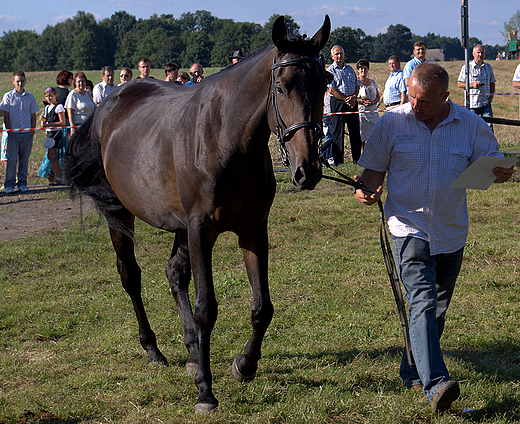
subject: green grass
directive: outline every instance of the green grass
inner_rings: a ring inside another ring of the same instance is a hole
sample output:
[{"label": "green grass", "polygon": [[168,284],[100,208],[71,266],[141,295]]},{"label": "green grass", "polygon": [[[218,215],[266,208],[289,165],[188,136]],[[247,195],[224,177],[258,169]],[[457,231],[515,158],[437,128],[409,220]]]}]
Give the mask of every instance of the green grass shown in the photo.
[{"label": "green grass", "polygon": [[[215,393],[221,404],[216,412],[204,417],[192,415],[197,393],[193,380],[185,375],[184,362],[187,356],[182,340],[182,330],[164,273],[173,236],[138,221],[138,259],[143,271],[143,298],[160,347],[172,366],[146,366],[146,357],[138,341],[136,320],[129,299],[121,287],[106,226],[97,229],[97,216],[89,216],[85,222],[86,241],[78,224],[50,231],[41,236],[0,244],[0,423],[311,423],[420,423],[509,422],[520,414],[520,355],[518,301],[520,294],[519,239],[520,191],[517,183],[495,184],[487,192],[469,191],[471,226],[464,262],[442,342],[448,367],[462,387],[462,394],[449,413],[434,417],[421,394],[404,389],[397,374],[403,337],[379,248],[377,207],[361,207],[346,187],[323,180],[314,192],[296,192],[286,174],[277,174],[278,192],[270,217],[270,287],[276,313],[266,336],[257,378],[246,385],[233,380],[229,369],[235,355],[241,352],[251,333],[249,318],[251,294],[234,234],[221,235],[214,251],[214,279],[220,314],[212,336],[212,367]],[[357,165],[342,168],[349,176],[360,171]],[[464,406],[478,410],[472,414],[463,414]]]},{"label": "green grass", "polygon": [[[147,368],[145,355],[139,343],[136,320],[129,299],[120,284],[106,225],[99,226],[95,213],[85,220],[85,237],[79,222],[22,240],[0,243],[0,423],[9,423],[275,423],[506,423],[520,420],[520,317],[518,313],[520,260],[519,245],[520,188],[516,183],[496,184],[486,191],[469,191],[470,232],[463,265],[442,342],[448,367],[462,387],[462,394],[449,413],[433,417],[422,395],[404,389],[397,374],[403,341],[398,318],[379,248],[377,207],[363,207],[353,200],[350,189],[325,180],[312,192],[297,192],[287,174],[277,174],[278,191],[270,216],[270,287],[276,314],[267,332],[257,378],[249,384],[239,384],[231,377],[230,368],[234,356],[242,351],[250,335],[250,289],[235,235],[223,234],[214,250],[214,279],[220,314],[212,338],[212,366],[215,394],[221,403],[215,414],[203,417],[192,415],[198,390],[185,372],[186,351],[182,342],[182,329],[164,272],[174,236],[137,221],[138,259],[143,271],[143,298],[160,347],[172,366]],[[41,104],[43,88],[52,85],[56,72],[29,73],[27,88]],[[500,92],[513,92],[510,81],[517,62],[493,62]],[[518,120],[518,97],[496,96],[495,116]],[[520,144],[515,127],[495,126],[502,150],[519,150]],[[30,183],[42,182],[35,175],[44,153],[42,133],[37,135],[30,163]],[[382,87],[388,73],[386,64],[372,64],[372,75]],[[461,62],[444,63],[455,86]],[[11,74],[0,74],[0,91],[11,90]],[[280,166],[280,153],[272,139],[272,155],[276,166]],[[341,170],[351,176],[361,171],[356,165],[348,165]],[[462,104],[462,90],[452,88],[452,100]],[[464,406],[478,410],[472,414],[463,414]],[[98,71],[86,73],[96,83]],[[163,71],[154,69],[152,76],[161,77]]]}]

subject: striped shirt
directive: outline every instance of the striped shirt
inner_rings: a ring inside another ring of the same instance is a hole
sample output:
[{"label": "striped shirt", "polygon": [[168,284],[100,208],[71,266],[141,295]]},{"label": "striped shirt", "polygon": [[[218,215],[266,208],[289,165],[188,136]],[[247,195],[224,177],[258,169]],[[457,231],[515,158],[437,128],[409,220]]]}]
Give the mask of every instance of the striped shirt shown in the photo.
[{"label": "striped shirt", "polygon": [[400,106],[380,118],[372,131],[358,163],[364,168],[380,172],[387,172],[388,193],[385,205],[385,211],[390,231],[396,237],[412,236],[429,241],[431,255],[454,252],[463,247],[466,241],[469,225],[465,189],[449,189],[450,184],[470,165],[480,156],[502,156],[495,136],[485,122],[479,116],[448,100],[450,111],[447,117],[431,132],[423,122],[415,118],[410,103]]},{"label": "striped shirt", "polygon": [[336,89],[346,96],[354,95],[356,88],[360,84],[354,69],[349,65],[345,63],[343,67],[339,67],[335,62],[326,69],[334,76],[332,83],[328,86]]}]

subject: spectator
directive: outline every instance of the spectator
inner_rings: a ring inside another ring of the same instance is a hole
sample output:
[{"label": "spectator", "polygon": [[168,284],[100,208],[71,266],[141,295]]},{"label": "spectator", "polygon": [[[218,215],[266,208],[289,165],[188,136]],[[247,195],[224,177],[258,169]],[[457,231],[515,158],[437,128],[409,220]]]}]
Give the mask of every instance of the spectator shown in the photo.
[{"label": "spectator", "polygon": [[176,84],[180,85],[178,81],[177,80],[178,75],[179,67],[177,64],[173,63],[168,63],[165,67],[165,73],[166,77],[164,81],[168,82],[172,82]]},{"label": "spectator", "polygon": [[[46,137],[54,140],[54,145],[48,148],[44,159],[38,173],[40,177],[47,178],[52,169],[52,181],[49,177],[50,185],[63,185],[60,162],[63,158],[63,153],[58,158],[58,152],[61,152],[61,147],[63,135],[61,130],[47,130]],[[58,102],[58,94],[54,88],[49,87],[45,90],[44,94],[47,104],[42,115],[42,127],[49,127],[64,126],[66,123],[66,113],[63,105]]]},{"label": "spectator", "polygon": [[[330,112],[331,114],[330,105],[330,99],[331,95],[327,90],[324,96],[323,123],[324,141],[320,148],[320,156],[327,160],[326,152],[330,151],[331,147],[332,140],[330,128],[331,117]],[[329,165],[334,165],[333,161],[328,161]]]},{"label": "spectator", "polygon": [[[0,160],[4,166],[4,170],[6,168],[7,164],[7,146],[8,132],[4,130],[6,130],[5,123],[3,123],[2,126],[3,131],[2,132],[1,142],[0,153]],[[3,112],[0,108],[0,117],[4,116]],[[1,188],[5,188],[3,184]]]},{"label": "spectator", "polygon": [[[494,96],[496,79],[493,72],[492,66],[484,62],[485,54],[485,48],[479,44],[474,47],[472,52],[474,60],[469,63],[469,86],[470,90],[469,97],[471,110],[478,115],[484,117],[492,117],[493,115],[491,104]],[[464,63],[461,69],[457,84],[459,88],[466,89],[466,67]],[[490,128],[493,129],[492,123],[489,123]]]},{"label": "spectator", "polygon": [[[39,109],[36,100],[33,95],[25,91],[26,79],[24,72],[16,70],[13,74],[13,81],[14,89],[4,94],[0,108],[3,112],[4,118],[4,124],[7,129],[26,128],[35,128],[36,124],[36,115]],[[4,186],[6,194],[13,194],[16,184],[20,193],[25,193],[29,191],[27,184],[28,165],[33,142],[34,130],[27,130],[20,132],[12,132],[8,133],[7,146],[7,160],[5,180]]]},{"label": "spectator", "polygon": [[[362,204],[371,205],[381,197],[383,181],[388,172],[385,212],[393,243],[397,266],[405,291],[409,307],[411,345],[416,367],[409,367],[405,353],[401,361],[400,375],[407,388],[421,388],[430,402],[433,413],[445,410],[458,398],[460,391],[458,383],[451,379],[443,359],[439,341],[444,329],[445,317],[459,272],[468,231],[468,219],[465,190],[449,188],[454,179],[480,156],[502,156],[496,138],[482,120],[449,100],[449,75],[440,65],[426,62],[416,67],[410,77],[409,94],[410,103],[382,116],[372,132],[359,163],[364,169],[360,179],[373,193],[356,190],[355,197]],[[495,168],[493,172],[499,181],[508,181],[513,169]]]},{"label": "spectator", "polygon": [[406,96],[407,88],[404,80],[403,71],[401,70],[399,57],[395,55],[391,55],[388,61],[390,72],[390,74],[386,82],[382,101],[385,104],[386,110],[390,110],[400,105],[403,105],[407,100],[407,94]]},{"label": "spectator", "polygon": [[380,100],[380,95],[378,90],[378,86],[374,79],[368,78],[370,64],[367,59],[359,59],[356,65],[358,72],[358,78],[360,85],[360,87],[357,99],[359,111],[360,129],[361,139],[362,143],[361,152],[375,124],[379,118],[379,114],[377,110],[377,106]]},{"label": "spectator", "polygon": [[185,72],[180,72],[177,78],[177,80],[180,84],[181,85],[185,85],[190,80],[189,75]]},{"label": "spectator", "polygon": [[413,46],[413,50],[414,58],[407,62],[403,72],[406,86],[410,85],[409,84],[409,79],[412,72],[415,67],[420,64],[426,61],[426,54],[427,50],[426,45],[423,41],[416,41]]},{"label": "spectator", "polygon": [[120,82],[119,86],[130,81],[132,78],[132,76],[133,74],[131,69],[127,67],[122,67],[120,73]]},{"label": "spectator", "polygon": [[92,81],[87,79],[86,82],[86,91],[90,94],[92,101],[93,99],[93,88],[94,86]]},{"label": "spectator", "polygon": [[[344,63],[345,52],[341,46],[336,45],[331,50],[331,56],[334,63],[326,69],[333,74],[333,80],[328,90],[331,95],[330,102],[331,113],[344,112],[357,112],[358,108],[356,99],[359,91],[360,83],[353,68],[349,65]],[[329,147],[323,152],[325,157],[331,166],[343,164],[344,160],[344,127],[346,122],[348,129],[353,161],[356,164],[361,154],[361,142],[359,118],[356,113],[347,113],[349,114],[332,115],[330,123],[329,130],[331,133],[332,142]]]},{"label": "spectator", "polygon": [[519,64],[516,69],[513,78],[513,83],[512,83],[514,88],[520,89],[520,64]]},{"label": "spectator", "polygon": [[192,77],[188,82],[183,85],[187,86],[191,86],[196,84],[203,80],[203,69],[201,65],[197,63],[195,63],[191,66],[190,71],[190,73]]},{"label": "spectator", "polygon": [[64,106],[66,100],[69,93],[69,88],[73,85],[74,77],[71,71],[66,70],[62,70],[56,78],[56,82],[57,86],[55,89],[58,95],[58,102]]},{"label": "spectator", "polygon": [[146,79],[147,78],[154,78],[150,76],[151,66],[151,62],[146,58],[141,58],[138,65],[140,73],[140,74],[141,75],[136,78]]},{"label": "spectator", "polygon": [[97,84],[93,88],[93,100],[96,105],[99,105],[114,89],[114,71],[110,66],[106,66],[101,69],[101,76],[103,81]]},{"label": "spectator", "polygon": [[[87,90],[87,80],[85,74],[82,72],[77,72],[74,77],[74,89],[68,95],[65,105],[70,124],[73,126],[79,126],[91,115],[96,107],[89,92]],[[72,128],[72,134],[76,131]]]},{"label": "spectator", "polygon": [[243,60],[244,56],[241,50],[238,50],[233,52],[232,57],[231,55],[228,59],[230,63],[230,64],[234,64],[238,63]]}]

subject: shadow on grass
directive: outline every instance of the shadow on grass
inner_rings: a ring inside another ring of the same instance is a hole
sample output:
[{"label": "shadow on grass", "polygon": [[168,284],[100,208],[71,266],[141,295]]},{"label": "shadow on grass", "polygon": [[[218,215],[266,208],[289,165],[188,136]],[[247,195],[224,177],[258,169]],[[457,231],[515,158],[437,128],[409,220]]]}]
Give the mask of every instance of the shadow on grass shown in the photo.
[{"label": "shadow on grass", "polygon": [[[24,410],[21,414],[19,418],[8,422],[14,424],[75,424],[83,422],[86,420],[90,420],[95,417],[72,418],[62,419],[56,417],[51,413],[47,411],[41,410],[36,413],[28,410]],[[3,420],[0,424],[4,424]]]}]

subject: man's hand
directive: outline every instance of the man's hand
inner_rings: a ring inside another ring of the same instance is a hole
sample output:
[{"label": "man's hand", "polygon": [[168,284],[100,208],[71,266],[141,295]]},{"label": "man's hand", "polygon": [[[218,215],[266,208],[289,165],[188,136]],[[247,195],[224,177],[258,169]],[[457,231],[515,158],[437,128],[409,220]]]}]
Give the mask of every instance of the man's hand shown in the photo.
[{"label": "man's hand", "polygon": [[497,179],[496,181],[503,182],[508,181],[512,175],[514,171],[514,166],[510,168],[497,167],[493,169],[493,172]]},{"label": "man's hand", "polygon": [[385,173],[365,169],[362,175],[364,181],[361,181],[360,177],[356,175],[354,176],[354,180],[361,182],[368,188],[374,192],[364,191],[361,189],[356,189],[354,195],[357,201],[363,204],[367,205],[371,205],[377,202],[380,198],[382,194],[383,189],[382,185],[385,177]]}]

